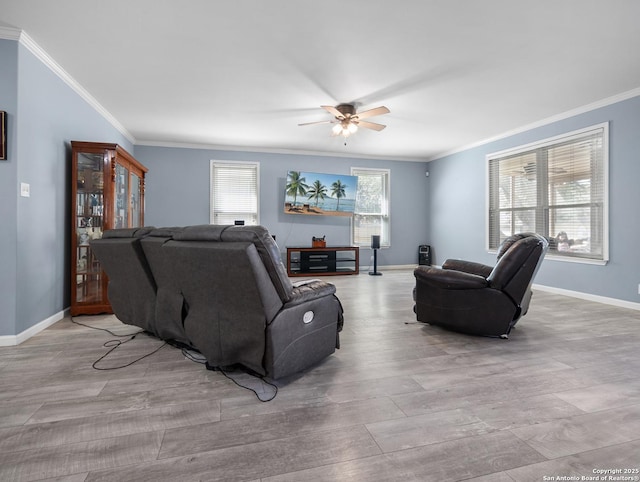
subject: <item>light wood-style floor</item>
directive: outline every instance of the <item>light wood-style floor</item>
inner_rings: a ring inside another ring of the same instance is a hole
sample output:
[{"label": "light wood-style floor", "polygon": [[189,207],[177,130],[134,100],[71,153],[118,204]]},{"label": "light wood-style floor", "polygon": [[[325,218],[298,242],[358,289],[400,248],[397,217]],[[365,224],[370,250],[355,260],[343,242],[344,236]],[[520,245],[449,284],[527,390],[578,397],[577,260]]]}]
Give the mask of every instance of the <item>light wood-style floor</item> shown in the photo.
[{"label": "light wood-style floor", "polygon": [[[535,291],[530,311],[507,340],[472,337],[413,322],[411,291],[414,283],[411,271],[386,271],[382,277],[362,275],[326,279],[335,283],[346,313],[341,349],[320,365],[291,379],[280,381],[276,399],[265,404],[218,373],[186,359],[179,350],[168,346],[124,369],[96,371],[90,365],[109,349],[102,345],[115,337],[62,320],[19,346],[0,348],[0,481],[52,479],[59,481],[344,481],[537,481],[597,475],[596,470],[630,470],[629,477],[640,476],[640,312]],[[103,367],[122,365],[161,346],[159,341],[140,334],[99,364]],[[137,331],[110,316],[79,317],[80,322],[128,333]]]}]

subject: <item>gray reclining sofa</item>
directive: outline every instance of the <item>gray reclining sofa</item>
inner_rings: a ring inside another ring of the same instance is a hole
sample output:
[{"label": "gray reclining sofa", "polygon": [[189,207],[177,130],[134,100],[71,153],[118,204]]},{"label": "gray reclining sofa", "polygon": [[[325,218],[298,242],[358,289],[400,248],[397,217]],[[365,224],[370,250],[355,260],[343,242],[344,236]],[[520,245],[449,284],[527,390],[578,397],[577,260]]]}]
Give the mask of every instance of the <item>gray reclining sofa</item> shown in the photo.
[{"label": "gray reclining sofa", "polygon": [[115,314],[122,322],[138,326],[160,338],[196,349],[205,357],[209,366],[214,368],[239,365],[275,380],[290,375],[316,364],[339,348],[339,333],[342,329],[343,313],[333,284],[319,280],[310,280],[293,285],[286,273],[277,245],[263,226],[234,226],[200,225],[186,227],[117,229],[104,232],[103,238],[91,241],[91,247],[109,278],[108,295]]}]

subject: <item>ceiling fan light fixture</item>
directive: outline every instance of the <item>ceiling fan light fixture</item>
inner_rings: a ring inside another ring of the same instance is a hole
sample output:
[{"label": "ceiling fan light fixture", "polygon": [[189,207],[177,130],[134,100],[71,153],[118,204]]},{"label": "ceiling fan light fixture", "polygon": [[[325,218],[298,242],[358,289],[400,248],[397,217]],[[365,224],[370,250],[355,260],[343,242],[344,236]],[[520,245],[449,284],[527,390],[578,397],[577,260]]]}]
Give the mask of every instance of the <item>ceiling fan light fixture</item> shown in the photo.
[{"label": "ceiling fan light fixture", "polygon": [[353,134],[358,130],[358,125],[348,119],[343,119],[332,128],[332,133],[335,137],[339,135],[346,138]]},{"label": "ceiling fan light fixture", "polygon": [[361,119],[389,113],[389,108],[382,106],[357,113],[354,104],[340,104],[334,107],[326,105],[320,106],[325,110],[334,116],[334,120],[321,121],[304,123],[299,124],[300,126],[330,123],[335,124],[332,128],[332,135],[336,136],[340,135],[346,138],[357,132],[360,124],[362,127],[379,131],[387,126],[369,121],[364,121]]}]

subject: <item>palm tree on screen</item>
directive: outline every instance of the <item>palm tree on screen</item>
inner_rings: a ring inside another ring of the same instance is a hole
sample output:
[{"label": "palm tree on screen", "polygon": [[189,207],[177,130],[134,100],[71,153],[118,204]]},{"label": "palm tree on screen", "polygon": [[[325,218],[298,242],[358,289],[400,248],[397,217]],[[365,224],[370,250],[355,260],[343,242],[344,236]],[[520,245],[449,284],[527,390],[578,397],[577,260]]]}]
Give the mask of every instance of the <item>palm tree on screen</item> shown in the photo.
[{"label": "palm tree on screen", "polygon": [[300,172],[294,171],[289,171],[287,179],[286,190],[286,194],[294,198],[293,206],[295,206],[297,201],[297,194],[306,195],[307,191],[309,187],[305,182],[306,178],[300,176]]},{"label": "palm tree on screen", "polygon": [[311,187],[307,193],[308,195],[308,199],[314,199],[316,208],[318,206],[319,200],[324,200],[327,195],[327,188],[318,180],[316,180]]},{"label": "palm tree on screen", "polygon": [[337,198],[337,202],[336,211],[339,211],[339,206],[340,198],[346,197],[346,189],[348,186],[344,184],[339,180],[337,180],[331,184],[331,196]]}]

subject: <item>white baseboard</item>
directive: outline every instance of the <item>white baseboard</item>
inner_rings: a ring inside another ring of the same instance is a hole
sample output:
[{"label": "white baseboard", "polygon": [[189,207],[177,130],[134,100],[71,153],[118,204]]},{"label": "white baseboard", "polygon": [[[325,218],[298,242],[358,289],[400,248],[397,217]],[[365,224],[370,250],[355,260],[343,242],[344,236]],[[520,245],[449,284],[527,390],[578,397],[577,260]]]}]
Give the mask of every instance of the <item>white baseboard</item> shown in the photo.
[{"label": "white baseboard", "polygon": [[[411,272],[419,266],[418,264],[409,264],[405,265],[377,265],[378,270],[382,271],[387,270],[410,270]],[[373,266],[365,265],[360,266],[361,271],[363,271],[371,268]],[[428,265],[436,268],[441,268],[441,265]]]},{"label": "white baseboard", "polygon": [[378,265],[377,268],[379,271],[400,270],[406,270],[410,269],[411,270],[416,269],[417,265],[412,264],[410,265],[388,265],[382,266]]},{"label": "white baseboard", "polygon": [[[532,288],[542,291],[563,295],[588,301],[592,301],[613,306],[640,311],[640,303],[633,302],[591,294],[543,285],[539,285],[534,283]],[[378,266],[378,271],[397,270],[413,270],[419,265],[388,265],[384,266]],[[361,266],[361,272],[362,272],[370,268]],[[432,267],[441,268],[438,264]]]},{"label": "white baseboard", "polygon": [[594,302],[640,311],[640,303],[633,302],[596,295],[559,288],[541,285],[533,283],[533,289],[558,294]]},{"label": "white baseboard", "polygon": [[11,336],[0,336],[0,346],[14,346],[18,345],[52,325],[58,321],[64,318],[68,310],[63,310],[53,315],[22,332],[17,335]]}]

